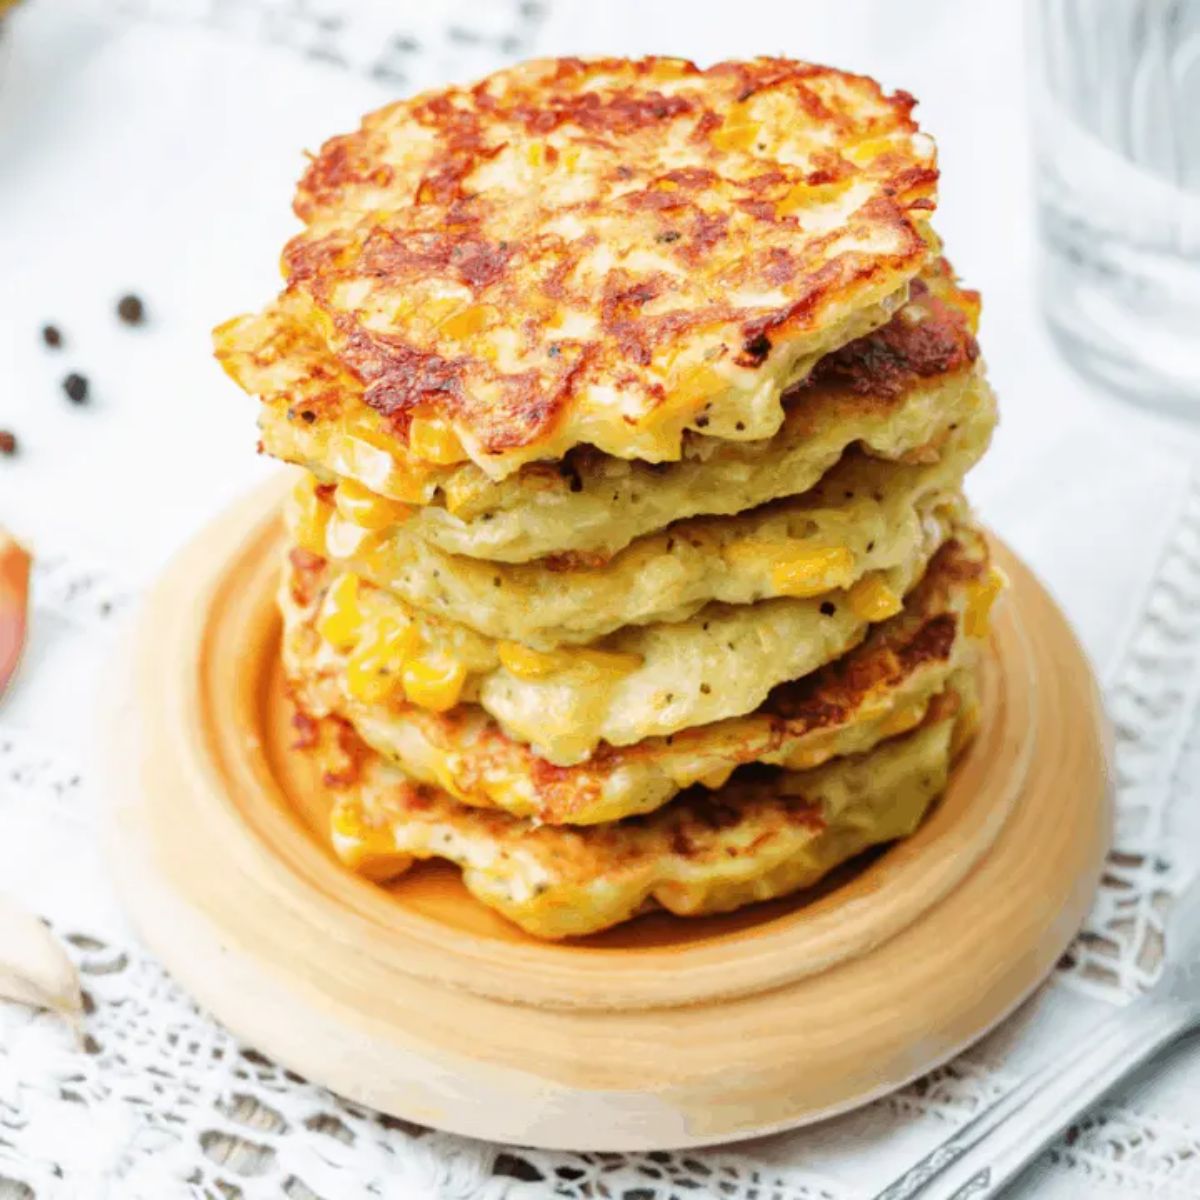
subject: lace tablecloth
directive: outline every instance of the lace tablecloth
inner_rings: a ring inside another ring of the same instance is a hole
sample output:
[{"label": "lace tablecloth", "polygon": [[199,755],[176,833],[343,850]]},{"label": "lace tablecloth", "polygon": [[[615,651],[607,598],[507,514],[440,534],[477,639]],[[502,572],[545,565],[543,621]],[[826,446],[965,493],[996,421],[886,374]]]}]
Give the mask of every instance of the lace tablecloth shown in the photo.
[{"label": "lace tablecloth", "polygon": [[[18,434],[19,456],[0,460],[0,517],[36,549],[32,643],[18,686],[0,708],[0,886],[47,920],[79,963],[87,993],[82,1045],[55,1018],[0,1004],[0,1197],[134,1200],[399,1197],[791,1200],[866,1196],[1068,1036],[1075,1037],[1144,985],[1152,972],[1164,909],[1197,868],[1200,808],[1193,792],[1200,760],[1200,489],[1191,434],[1164,429],[1088,393],[1054,357],[1035,316],[1024,121],[1013,85],[1022,68],[1015,5],[908,5],[850,0],[835,5],[566,3],[496,0],[348,5],[344,0],[128,0],[116,6],[58,2],[19,12],[0,47],[0,425]],[[633,1156],[551,1153],[483,1145],[381,1117],[329,1094],[238,1044],[195,1008],[137,943],[120,915],[98,850],[97,715],[110,691],[113,649],[138,593],[185,537],[268,468],[253,456],[253,413],[208,359],[207,328],[274,291],[273,254],[289,231],[287,204],[300,153],[388,96],[530,53],[657,48],[706,58],[777,50],[864,69],[916,92],[944,151],[943,231],[961,272],[986,295],[984,339],[1006,422],[973,487],[980,508],[1059,594],[1103,674],[1117,731],[1120,812],[1117,845],[1093,917],[1052,981],[1006,1025],[957,1062],[853,1115],[736,1148]],[[1018,1196],[1200,1196],[1200,1045],[1188,1044],[1069,1133],[1015,1192]],[[114,298],[132,288],[146,299],[149,323],[129,330],[113,317]],[[58,389],[69,370],[88,375],[92,402],[73,408]],[[43,321],[60,325],[66,345],[52,352],[37,337]]]}]

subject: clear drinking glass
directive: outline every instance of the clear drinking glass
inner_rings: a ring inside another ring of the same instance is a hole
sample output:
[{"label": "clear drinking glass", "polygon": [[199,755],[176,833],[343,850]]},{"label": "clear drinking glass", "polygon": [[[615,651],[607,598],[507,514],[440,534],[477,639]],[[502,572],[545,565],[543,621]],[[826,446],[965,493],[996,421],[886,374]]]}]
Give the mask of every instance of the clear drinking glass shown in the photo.
[{"label": "clear drinking glass", "polygon": [[1200,414],[1200,0],[1028,0],[1033,86],[1032,111],[1040,233],[1042,300],[1051,330],[1070,361],[1086,374],[1144,404]]}]

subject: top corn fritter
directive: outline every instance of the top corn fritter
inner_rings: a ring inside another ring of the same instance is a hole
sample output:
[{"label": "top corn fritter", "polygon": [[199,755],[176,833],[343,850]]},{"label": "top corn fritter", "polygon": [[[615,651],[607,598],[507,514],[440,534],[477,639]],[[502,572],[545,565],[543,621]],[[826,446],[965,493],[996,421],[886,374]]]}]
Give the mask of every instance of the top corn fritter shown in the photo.
[{"label": "top corn fritter", "polygon": [[[772,436],[784,418],[779,397],[823,355],[889,320],[930,252],[927,229],[937,176],[933,146],[910,118],[911,96],[885,93],[869,79],[790,60],[762,59],[701,69],[680,59],[565,61],[527,62],[469,87],[430,92],[370,114],[357,132],[327,142],[300,183],[295,209],[307,225],[283,254],[287,318],[317,336],[329,353],[319,372],[330,386],[308,389],[304,412],[289,411],[288,420],[361,440],[364,454],[383,454],[427,483],[467,459],[496,480],[533,461],[559,459],[580,444],[619,458],[676,461],[687,430],[707,438],[750,440]],[[255,348],[253,319],[239,319],[218,331],[218,352],[228,361]]]}]

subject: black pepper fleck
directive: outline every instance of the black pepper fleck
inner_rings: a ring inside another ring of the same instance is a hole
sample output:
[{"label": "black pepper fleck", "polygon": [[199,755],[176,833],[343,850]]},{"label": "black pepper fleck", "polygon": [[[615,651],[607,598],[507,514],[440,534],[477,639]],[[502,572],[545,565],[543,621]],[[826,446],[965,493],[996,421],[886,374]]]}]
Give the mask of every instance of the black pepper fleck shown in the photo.
[{"label": "black pepper fleck", "polygon": [[8,430],[0,430],[0,454],[7,456],[12,456],[16,454],[18,447],[18,442],[15,434]]},{"label": "black pepper fleck", "polygon": [[73,373],[67,375],[62,382],[63,390],[71,401],[76,404],[82,404],[87,401],[89,392],[89,384],[86,377],[78,373]]},{"label": "black pepper fleck", "polygon": [[310,410],[302,410],[299,415],[306,424],[312,424],[316,419],[316,413]]},{"label": "black pepper fleck", "polygon": [[121,321],[129,325],[141,325],[145,319],[145,307],[143,301],[136,295],[131,293],[123,296],[119,299],[117,306],[117,313]]},{"label": "black pepper fleck", "polygon": [[836,611],[836,607],[834,603],[830,601],[825,601],[820,606],[820,612],[826,616],[832,616]]},{"label": "black pepper fleck", "polygon": [[41,336],[45,346],[55,349],[60,348],[63,343],[63,337],[61,332],[54,324],[45,324],[41,330]]},{"label": "black pepper fleck", "polygon": [[747,339],[743,346],[743,353],[753,366],[761,365],[773,347],[770,340],[765,334],[761,333]]}]

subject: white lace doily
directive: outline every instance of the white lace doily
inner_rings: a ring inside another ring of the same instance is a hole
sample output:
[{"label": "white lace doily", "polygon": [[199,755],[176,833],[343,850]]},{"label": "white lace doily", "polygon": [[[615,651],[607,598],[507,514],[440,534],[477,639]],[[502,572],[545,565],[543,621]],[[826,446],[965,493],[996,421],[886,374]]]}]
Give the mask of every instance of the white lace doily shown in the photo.
[{"label": "white lace doily", "polygon": [[[1182,453],[1158,451],[1140,426],[1089,440],[1079,432],[1095,404],[1049,357],[1017,291],[1005,292],[1008,248],[976,266],[1003,319],[984,331],[1010,421],[980,484],[982,508],[1062,596],[1093,656],[1103,664],[1117,741],[1119,823],[1116,849],[1093,915],[1052,981],[1011,1020],[959,1061],[853,1115],[736,1148],[632,1156],[554,1153],[484,1145],[378,1116],[300,1079],[239,1044],[194,1007],[135,941],[116,906],[100,852],[94,712],[106,697],[110,656],[143,585],[187,532],[253,479],[251,416],[207,369],[206,325],[261,298],[237,272],[246,253],[272,257],[255,215],[225,221],[235,244],[206,276],[193,274],[181,290],[175,265],[146,252],[133,279],[104,276],[84,306],[69,231],[21,256],[60,189],[94,188],[94,173],[129,140],[171,157],[164,132],[180,128],[180,105],[225,104],[238,118],[207,135],[202,114],[189,135],[212,156],[254,115],[253,88],[259,81],[289,112],[336,102],[359,112],[386,92],[486,70],[500,57],[569,48],[573,31],[595,27],[600,7],[489,0],[351,5],[300,0],[123,0],[119,21],[100,6],[76,7],[86,38],[57,11],[21,13],[13,79],[0,81],[0,169],[21,172],[21,189],[0,188],[0,226],[14,236],[7,288],[0,292],[0,360],[17,364],[0,385],[22,382],[19,396],[0,391],[0,427],[12,422],[25,445],[20,459],[0,463],[0,521],[27,536],[37,552],[32,640],[18,685],[0,711],[0,886],[49,921],[79,965],[87,993],[82,1043],[55,1018],[0,1004],[0,1200],[367,1200],[373,1198],[636,1200],[841,1200],[868,1195],[1056,1046],[1152,979],[1165,907],[1197,867],[1200,805],[1192,799],[1200,761],[1200,488]],[[1200,1047],[1190,1045],[1069,1132],[1015,1194],[1052,1197],[1200,1197]],[[119,130],[102,113],[61,162],[25,144],[6,155],[6,121],[31,72],[82,39],[89,57],[60,85],[83,123],[120,90],[134,67],[161,82],[161,105],[123,110]],[[135,259],[160,206],[179,227],[212,219],[212,197],[231,187],[198,164],[185,190],[171,177],[161,204],[113,180],[106,227]],[[114,334],[102,297],[133,283],[143,285],[153,321],[145,332]],[[57,375],[80,364],[94,371],[99,395],[93,412],[65,413],[54,404]],[[39,320],[60,315],[68,327],[68,354],[49,362],[35,340]],[[253,177],[262,140],[253,129],[220,170]],[[639,6],[613,4],[612,49],[628,49]],[[170,431],[189,454],[148,456],[147,438]],[[693,26],[717,20],[721,5],[694,4]],[[183,389],[168,421],[159,412],[173,388]],[[1035,386],[1058,400],[1053,414],[1030,393]]]}]

